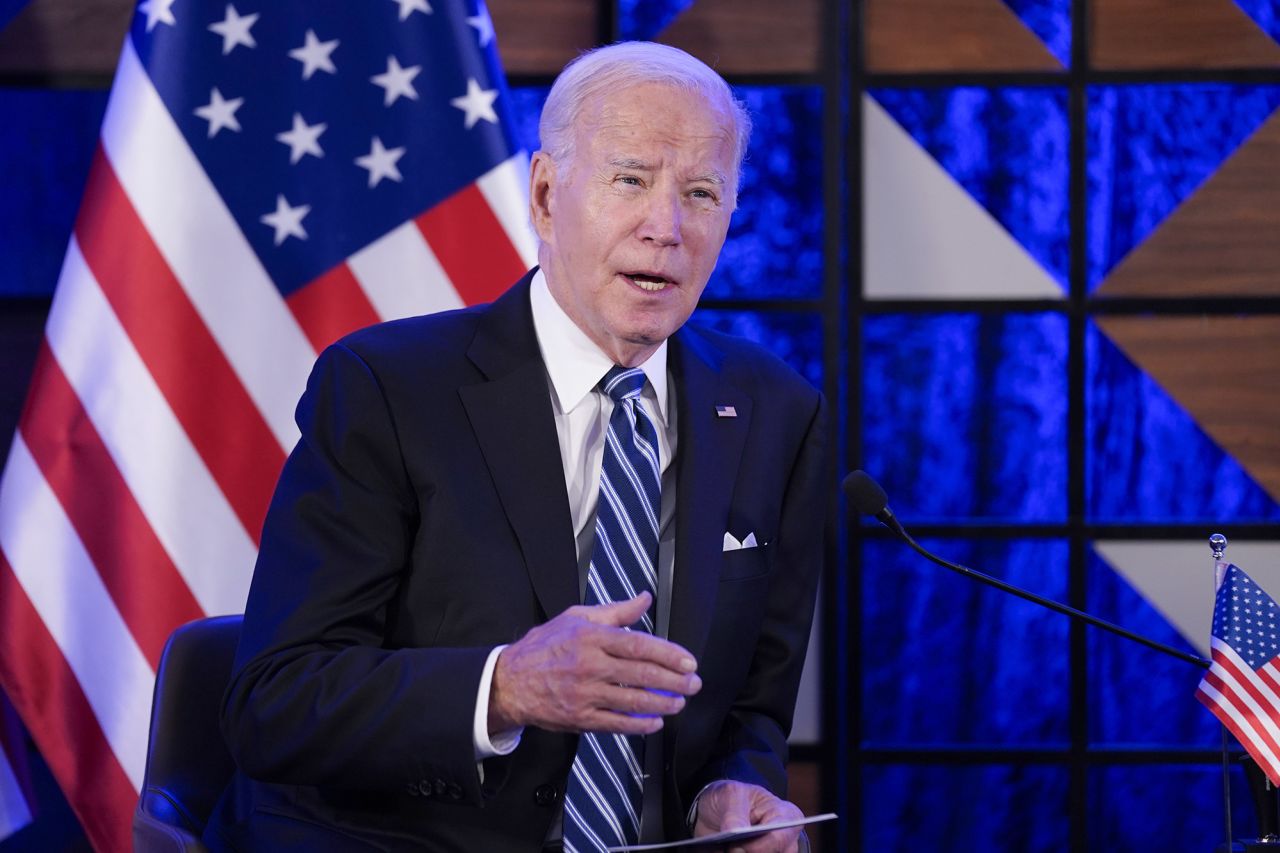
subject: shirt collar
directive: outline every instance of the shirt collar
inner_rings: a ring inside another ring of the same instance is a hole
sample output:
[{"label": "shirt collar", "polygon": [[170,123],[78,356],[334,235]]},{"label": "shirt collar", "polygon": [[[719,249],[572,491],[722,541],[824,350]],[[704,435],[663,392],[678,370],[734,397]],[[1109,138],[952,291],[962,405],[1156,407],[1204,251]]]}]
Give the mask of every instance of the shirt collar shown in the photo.
[{"label": "shirt collar", "polygon": [[[537,269],[532,280],[530,295],[534,328],[555,396],[562,412],[567,414],[581,404],[613,365],[612,361],[569,317],[551,294],[542,269]],[[663,341],[653,355],[638,367],[644,372],[655,395],[659,415],[665,427],[668,420],[667,353],[667,342]]]}]

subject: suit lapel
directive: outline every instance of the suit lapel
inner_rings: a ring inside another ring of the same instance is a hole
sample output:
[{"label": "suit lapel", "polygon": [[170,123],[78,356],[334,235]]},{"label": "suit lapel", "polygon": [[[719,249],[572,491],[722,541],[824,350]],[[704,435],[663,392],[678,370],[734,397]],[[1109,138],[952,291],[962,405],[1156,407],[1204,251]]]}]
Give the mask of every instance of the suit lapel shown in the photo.
[{"label": "suit lapel", "polygon": [[489,381],[460,388],[459,393],[505,511],[519,542],[538,601],[547,619],[579,602],[576,552],[559,447],[543,363],[533,327],[528,295],[530,274],[487,309],[467,355]]},{"label": "suit lapel", "polygon": [[[723,378],[717,354],[692,334],[684,330],[672,338],[670,354],[677,398],[678,437],[677,460],[676,549],[669,637],[699,657],[705,645],[717,595],[723,545],[730,502],[752,413],[752,397]],[[734,406],[736,417],[719,417],[715,406]]]}]

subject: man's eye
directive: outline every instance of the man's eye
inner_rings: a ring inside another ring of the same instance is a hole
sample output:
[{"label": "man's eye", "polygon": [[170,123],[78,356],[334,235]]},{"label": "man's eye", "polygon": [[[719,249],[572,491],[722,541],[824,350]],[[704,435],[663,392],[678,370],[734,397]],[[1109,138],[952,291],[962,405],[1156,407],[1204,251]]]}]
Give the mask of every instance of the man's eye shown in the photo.
[{"label": "man's eye", "polygon": [[618,178],[618,181],[625,184],[637,186],[641,185],[641,181],[638,177],[630,175],[623,175]]}]

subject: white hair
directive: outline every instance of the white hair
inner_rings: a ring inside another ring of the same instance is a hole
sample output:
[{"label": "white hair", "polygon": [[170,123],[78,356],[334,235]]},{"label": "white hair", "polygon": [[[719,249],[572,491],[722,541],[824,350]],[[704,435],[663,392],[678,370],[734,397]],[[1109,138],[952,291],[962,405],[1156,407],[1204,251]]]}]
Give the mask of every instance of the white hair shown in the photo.
[{"label": "white hair", "polygon": [[574,127],[585,105],[597,96],[635,85],[657,83],[700,95],[712,103],[721,102],[730,118],[735,147],[735,182],[739,178],[751,131],[751,118],[745,106],[737,99],[724,79],[706,64],[680,49],[656,42],[622,42],[588,51],[569,63],[556,79],[544,105],[539,124],[541,147],[556,164],[568,163],[574,155]]}]

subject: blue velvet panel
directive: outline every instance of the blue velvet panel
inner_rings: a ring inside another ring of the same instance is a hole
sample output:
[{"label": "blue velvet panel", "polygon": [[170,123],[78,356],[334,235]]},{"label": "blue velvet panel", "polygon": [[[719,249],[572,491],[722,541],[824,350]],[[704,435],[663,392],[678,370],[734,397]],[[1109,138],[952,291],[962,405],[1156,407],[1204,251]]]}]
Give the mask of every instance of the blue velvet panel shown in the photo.
[{"label": "blue velvet panel", "polygon": [[1089,91],[1087,127],[1087,244],[1089,288],[1095,288],[1116,263],[1159,225],[1280,103],[1280,86],[1235,86],[1224,84],[1097,86]]},{"label": "blue velvet panel", "polygon": [[789,86],[768,87],[736,86],[735,93],[749,108],[754,124],[751,142],[743,167],[739,203],[718,266],[706,292],[716,298],[818,298],[823,292],[823,200],[822,95],[820,87]]},{"label": "blue velvet panel", "polygon": [[821,318],[818,314],[699,309],[690,321],[693,325],[743,337],[766,346],[820,390],[823,386],[823,347]]},{"label": "blue velvet panel", "polygon": [[[925,561],[896,540],[869,539],[863,542],[862,592],[863,614],[860,669],[864,696],[862,741],[873,746],[929,745],[934,744],[1065,745],[1068,741],[1068,618]],[[1060,601],[1067,595],[1068,545],[1063,540],[992,540],[950,539],[922,541],[922,545],[946,558]]]},{"label": "blue velvet panel", "polygon": [[1280,41],[1280,0],[1234,0],[1264,31],[1271,35],[1273,39]]},{"label": "blue velvet panel", "polygon": [[693,4],[694,0],[617,0],[619,40],[653,40],[682,12]]},{"label": "blue velvet panel", "polygon": [[1089,323],[1086,340],[1086,492],[1089,520],[1105,522],[1200,522],[1212,524],[1280,519],[1280,508],[1231,456],[1225,453],[1152,378],[1138,369],[1093,323]]},{"label": "blue velvet panel", "polygon": [[531,153],[539,149],[539,140],[538,125],[542,107],[550,90],[550,86],[518,87],[513,86],[510,90],[512,116],[516,126],[515,133],[517,143],[527,152]]},{"label": "blue velvet panel", "polygon": [[945,87],[924,89],[875,89],[870,92],[898,123],[942,165],[1065,289],[1068,281],[1069,254],[1068,141],[1067,91],[1063,88],[1016,88]]},{"label": "blue velvet panel", "polygon": [[1070,67],[1071,55],[1071,0],[1004,0],[1021,19],[1046,45],[1065,67]]},{"label": "blue velvet panel", "polygon": [[[823,289],[822,108],[821,88],[799,86],[743,87],[734,90],[753,115],[754,131],[742,174],[739,202],[717,268],[708,285],[706,295],[713,298],[820,298]],[[538,149],[537,122],[548,88],[513,88],[512,99],[518,139],[529,152]]]},{"label": "blue velvet panel", "polygon": [[46,89],[33,91],[0,88],[0,114],[7,118],[0,126],[0,227],[0,296],[35,296],[52,294],[80,203],[107,98],[107,92]]},{"label": "blue velvet panel", "polygon": [[[1088,849],[1100,851],[1160,851],[1164,853],[1203,853],[1220,850],[1226,838],[1221,765],[1155,764],[1143,766],[1113,766],[1092,768],[1088,775]],[[1257,822],[1241,770],[1233,767],[1231,776],[1233,836],[1237,841],[1257,837]]]},{"label": "blue velvet panel", "polygon": [[908,521],[1001,520],[1015,522],[1053,522],[1067,519],[1067,323],[1063,316],[1054,313],[1018,314],[872,315],[864,319],[864,386],[862,404],[863,466],[885,486],[900,517]]},{"label": "blue velvet panel", "polygon": [[[1088,718],[1090,743],[1109,746],[1177,746],[1215,748],[1220,742],[1220,726],[1206,708],[1193,696],[1204,670],[1094,627],[1087,629]],[[1147,600],[1095,553],[1090,550],[1086,572],[1086,611],[1139,634],[1191,654],[1199,654]],[[1206,553],[1204,601],[1206,611],[1212,608],[1212,585]]]},{"label": "blue velvet panel", "polygon": [[[1068,851],[1068,814],[1069,774],[1064,767],[1033,765],[932,766],[928,765],[867,765],[861,772],[863,830],[860,849],[868,852],[977,851],[984,853],[1056,853]],[[1102,846],[1090,849],[1115,850],[1120,848]]]}]

